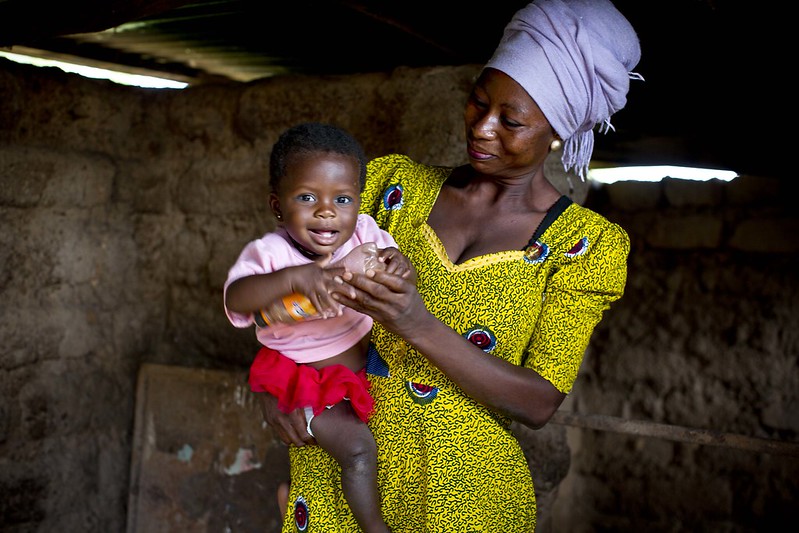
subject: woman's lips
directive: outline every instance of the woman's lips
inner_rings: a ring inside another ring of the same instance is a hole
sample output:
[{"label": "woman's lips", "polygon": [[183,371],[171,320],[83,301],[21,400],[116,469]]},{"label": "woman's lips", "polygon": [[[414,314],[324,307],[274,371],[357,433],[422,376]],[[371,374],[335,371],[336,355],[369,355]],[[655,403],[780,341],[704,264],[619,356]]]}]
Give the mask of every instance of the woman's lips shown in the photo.
[{"label": "woman's lips", "polygon": [[495,156],[487,153],[482,152],[471,147],[468,147],[467,150],[468,155],[471,159],[480,160],[486,160]]}]

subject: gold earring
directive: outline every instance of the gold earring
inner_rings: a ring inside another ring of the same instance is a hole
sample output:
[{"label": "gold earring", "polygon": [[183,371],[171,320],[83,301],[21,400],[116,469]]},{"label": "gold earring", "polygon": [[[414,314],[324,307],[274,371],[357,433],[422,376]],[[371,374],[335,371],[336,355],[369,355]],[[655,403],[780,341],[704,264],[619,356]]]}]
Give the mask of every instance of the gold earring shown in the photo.
[{"label": "gold earring", "polygon": [[551,151],[555,152],[560,150],[563,146],[562,141],[558,139],[555,139],[551,142],[550,147]]},{"label": "gold earring", "polygon": [[282,215],[279,213],[275,213],[275,218],[279,221],[283,220],[282,219]]}]

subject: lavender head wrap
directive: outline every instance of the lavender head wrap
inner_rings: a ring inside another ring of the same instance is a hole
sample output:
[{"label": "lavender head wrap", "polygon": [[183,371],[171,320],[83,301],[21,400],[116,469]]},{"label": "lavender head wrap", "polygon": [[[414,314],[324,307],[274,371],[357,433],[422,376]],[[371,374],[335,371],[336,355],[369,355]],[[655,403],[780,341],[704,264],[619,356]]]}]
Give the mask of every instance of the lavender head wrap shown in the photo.
[{"label": "lavender head wrap", "polygon": [[493,56],[485,66],[502,71],[518,82],[536,102],[556,132],[564,141],[562,160],[566,172],[572,168],[584,180],[594,145],[593,127],[599,124],[601,133],[611,129],[610,116],[625,106],[630,79],[644,79],[632,71],[640,59],[640,47],[638,37],[627,19],[607,0],[536,0],[517,12],[505,28],[503,36]]}]

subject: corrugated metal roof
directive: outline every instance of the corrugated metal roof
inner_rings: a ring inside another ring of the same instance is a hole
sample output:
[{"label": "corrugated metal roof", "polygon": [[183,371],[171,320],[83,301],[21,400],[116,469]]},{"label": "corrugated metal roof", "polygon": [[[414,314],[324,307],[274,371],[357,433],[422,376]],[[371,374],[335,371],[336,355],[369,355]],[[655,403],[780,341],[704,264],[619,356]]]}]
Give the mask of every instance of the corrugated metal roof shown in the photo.
[{"label": "corrugated metal roof", "polygon": [[[269,2],[261,0],[208,0],[191,2],[163,1],[170,9],[114,25],[99,31],[74,31],[80,27],[97,28],[104,12],[109,22],[119,20],[117,4],[137,4],[116,0],[71,2],[71,12],[32,9],[29,0],[0,0],[0,31],[0,45],[17,45],[111,63],[117,63],[174,74],[199,80],[222,77],[242,81],[289,73],[340,74],[389,70],[397,66],[451,65],[486,61],[499,37],[504,24],[520,2],[505,2],[505,9],[495,6],[490,15],[470,16],[468,23],[460,2],[442,2],[435,8],[444,11],[435,16],[428,12],[432,4],[416,0],[357,2],[309,0],[295,0],[291,2]],[[484,23],[491,21],[493,30],[470,35],[468,28],[479,20]],[[97,8],[99,4],[104,5],[80,26],[86,9]],[[63,22],[40,23],[42,18],[59,17]],[[156,2],[140,2],[142,12]]]},{"label": "corrugated metal roof", "polygon": [[[503,0],[472,4],[457,0],[297,0],[277,2],[262,0],[74,0],[67,2],[35,0],[0,0],[0,46],[12,52],[16,49],[35,49],[50,56],[68,55],[90,65],[118,65],[133,72],[153,74],[195,84],[211,81],[244,82],[260,78],[295,73],[318,75],[389,71],[400,66],[481,64],[489,58],[509,18],[527,0]],[[736,170],[783,175],[779,158],[757,156],[751,140],[741,134],[741,114],[746,114],[745,129],[768,136],[768,144],[786,143],[789,136],[773,133],[773,117],[781,116],[788,86],[771,77],[785,70],[781,53],[789,32],[780,27],[790,19],[780,15],[782,4],[758,5],[731,0],[615,0],[615,4],[631,20],[642,42],[642,61],[636,69],[647,80],[630,90],[628,108],[615,119],[616,134],[597,141],[618,150],[643,150],[641,139],[656,138],[670,144],[672,153],[663,155],[661,163],[703,162]]]}]

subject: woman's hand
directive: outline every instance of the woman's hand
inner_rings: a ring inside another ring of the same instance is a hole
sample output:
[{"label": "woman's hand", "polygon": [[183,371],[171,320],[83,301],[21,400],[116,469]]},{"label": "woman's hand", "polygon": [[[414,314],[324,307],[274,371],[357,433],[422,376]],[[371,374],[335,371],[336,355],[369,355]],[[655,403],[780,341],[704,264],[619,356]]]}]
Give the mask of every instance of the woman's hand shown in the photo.
[{"label": "woman's hand", "polygon": [[400,276],[415,284],[417,279],[416,273],[415,269],[409,259],[405,256],[395,247],[387,247],[378,251],[378,260],[385,265],[386,272]]},{"label": "woman's hand", "polygon": [[[427,310],[416,288],[415,281],[415,271],[410,263],[403,267],[398,260],[393,271],[388,270],[371,270],[364,274],[346,272],[338,278],[339,284],[331,295],[336,301],[371,317],[390,331],[413,343],[414,336],[424,334],[425,326],[437,321]],[[404,258],[398,251],[392,255],[390,263],[394,263],[398,256]]]},{"label": "woman's hand", "polygon": [[307,423],[303,409],[298,409],[289,414],[285,414],[277,408],[277,398],[271,394],[260,392],[262,393],[254,393],[259,400],[264,420],[277,434],[280,439],[287,445],[292,444],[299,447],[309,444],[314,444],[315,440],[311,435],[307,433]]}]

